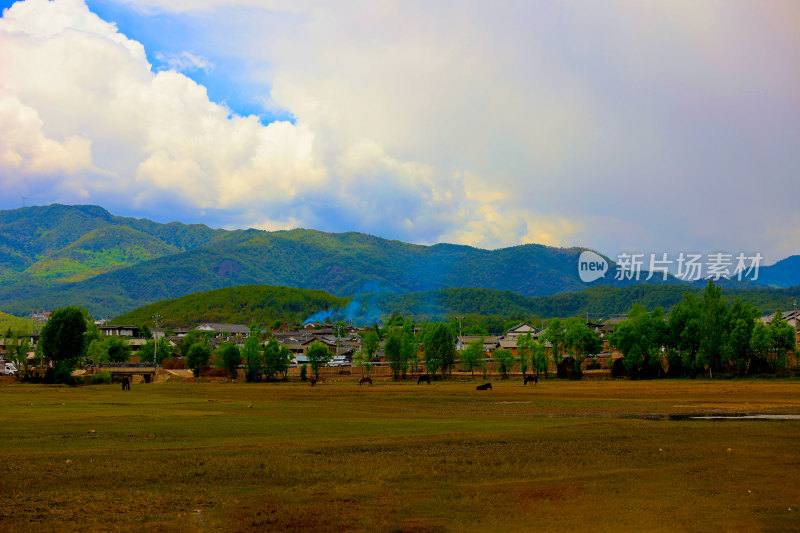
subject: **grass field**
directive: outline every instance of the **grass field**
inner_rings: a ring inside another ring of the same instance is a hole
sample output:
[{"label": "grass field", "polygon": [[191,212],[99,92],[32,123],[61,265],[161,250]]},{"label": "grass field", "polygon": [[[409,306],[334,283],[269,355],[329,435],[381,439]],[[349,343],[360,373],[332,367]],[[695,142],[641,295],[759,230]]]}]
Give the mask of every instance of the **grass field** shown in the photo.
[{"label": "grass field", "polygon": [[304,384],[165,383],[136,386],[124,394],[116,384],[69,388],[0,383],[0,530],[77,530],[184,531],[209,530],[396,531],[750,531],[800,530],[800,421],[669,419],[669,415],[724,413],[767,413],[800,414],[800,381],[606,381],[568,382],[552,380],[523,388],[521,381],[493,382],[494,391],[478,392],[473,382],[434,382],[432,386],[378,381],[372,388],[350,382],[324,383],[312,388]]}]

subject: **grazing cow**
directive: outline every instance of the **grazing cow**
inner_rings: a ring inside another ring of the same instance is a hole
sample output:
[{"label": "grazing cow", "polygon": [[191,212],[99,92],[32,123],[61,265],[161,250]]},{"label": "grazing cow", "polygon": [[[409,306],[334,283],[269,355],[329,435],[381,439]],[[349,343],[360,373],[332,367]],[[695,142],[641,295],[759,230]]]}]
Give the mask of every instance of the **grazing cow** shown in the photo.
[{"label": "grazing cow", "polygon": [[536,376],[530,375],[532,376],[525,376],[524,381],[524,385],[528,385],[526,384],[533,381],[534,385],[538,384],[538,377]]},{"label": "grazing cow", "polygon": [[479,390],[492,390],[492,384],[490,383],[485,383],[485,384],[477,386],[476,389]]},{"label": "grazing cow", "polygon": [[418,385],[422,383],[422,382],[426,382],[429,384],[431,383],[431,379],[429,374],[419,375],[417,383]]},{"label": "grazing cow", "polygon": [[311,377],[310,379],[309,377],[310,386],[313,387],[317,382],[317,378],[313,377]]},{"label": "grazing cow", "polygon": [[128,390],[130,390],[130,382],[129,378],[125,377],[124,377],[121,384],[122,388],[123,391]]},{"label": "grazing cow", "polygon": [[359,384],[360,385],[367,383],[368,383],[371,387],[373,383],[371,378],[365,376],[360,379]]}]

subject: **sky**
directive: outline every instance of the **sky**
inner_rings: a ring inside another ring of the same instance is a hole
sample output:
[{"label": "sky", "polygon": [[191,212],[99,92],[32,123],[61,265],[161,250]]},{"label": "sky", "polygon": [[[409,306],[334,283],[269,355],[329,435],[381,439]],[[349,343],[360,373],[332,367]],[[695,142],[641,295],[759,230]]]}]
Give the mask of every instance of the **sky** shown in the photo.
[{"label": "sky", "polygon": [[800,251],[800,3],[793,1],[585,1],[563,2],[421,1],[307,2],[303,0],[31,0],[0,2],[0,210],[53,203],[101,205],[115,214],[228,228],[286,229],[300,227],[331,231],[355,231],[422,244],[451,242],[491,249],[528,243],[588,247],[612,256],[620,252],[760,252],[769,263]]}]

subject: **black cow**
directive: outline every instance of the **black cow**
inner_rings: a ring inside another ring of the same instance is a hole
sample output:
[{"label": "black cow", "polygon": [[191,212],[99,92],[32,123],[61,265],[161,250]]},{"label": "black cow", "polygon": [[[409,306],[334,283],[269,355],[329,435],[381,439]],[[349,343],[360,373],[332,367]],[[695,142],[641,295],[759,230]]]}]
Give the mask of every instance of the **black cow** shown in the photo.
[{"label": "black cow", "polygon": [[317,383],[317,379],[315,377],[311,377],[309,378],[310,386],[313,387]]},{"label": "black cow", "polygon": [[128,390],[130,390],[130,382],[129,378],[125,377],[122,380],[121,384],[122,388],[123,391]]},{"label": "black cow", "polygon": [[426,382],[429,384],[431,383],[431,379],[429,374],[419,375],[417,383],[418,385],[422,383],[422,382]]},{"label": "black cow", "polygon": [[373,383],[371,378],[369,377],[362,377],[359,383],[359,385],[365,384],[365,383],[370,385],[371,387]]},{"label": "black cow", "polygon": [[527,385],[529,382],[533,382],[535,386],[537,383],[538,385],[538,377],[536,376],[525,376],[524,381],[524,385]]},{"label": "black cow", "polygon": [[480,391],[481,390],[492,390],[492,384],[490,383],[485,383],[485,384],[477,386],[476,389]]}]

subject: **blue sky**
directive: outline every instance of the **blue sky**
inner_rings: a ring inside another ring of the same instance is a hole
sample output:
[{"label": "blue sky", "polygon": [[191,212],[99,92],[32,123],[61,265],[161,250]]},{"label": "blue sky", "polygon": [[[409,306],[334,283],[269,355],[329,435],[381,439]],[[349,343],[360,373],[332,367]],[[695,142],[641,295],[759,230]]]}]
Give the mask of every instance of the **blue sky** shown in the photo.
[{"label": "blue sky", "polygon": [[358,231],[420,243],[453,242],[493,248],[533,242],[559,246],[586,246],[611,255],[621,252],[761,252],[770,262],[800,251],[799,181],[800,159],[800,5],[780,0],[764,5],[736,1],[466,3],[173,0],[25,0],[5,12],[0,31],[0,209],[11,209],[26,203],[94,203],[121,215],[205,223],[215,227],[314,228],[329,231]]}]

